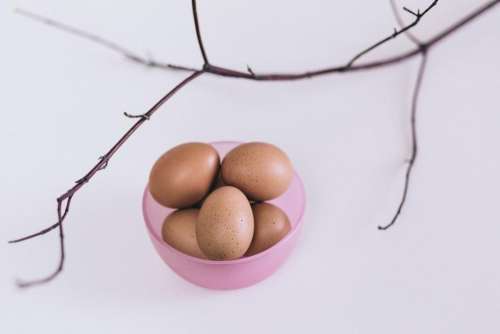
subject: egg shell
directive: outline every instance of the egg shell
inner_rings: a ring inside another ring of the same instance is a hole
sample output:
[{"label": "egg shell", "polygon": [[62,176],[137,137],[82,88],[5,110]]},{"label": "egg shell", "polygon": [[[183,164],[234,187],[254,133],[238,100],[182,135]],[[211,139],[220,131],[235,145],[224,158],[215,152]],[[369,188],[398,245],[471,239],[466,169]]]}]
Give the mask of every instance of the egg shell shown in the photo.
[{"label": "egg shell", "polygon": [[175,211],[166,217],[162,227],[162,236],[164,241],[174,248],[186,254],[196,257],[206,259],[206,257],[198,245],[196,237],[196,224],[199,211],[198,209],[185,209]]},{"label": "egg shell", "polygon": [[236,187],[245,193],[248,198],[253,200],[260,201],[270,200],[279,196],[287,190],[291,182],[293,175],[293,168],[289,159],[285,153],[274,145],[266,143],[253,142],[240,145],[229,152],[223,160],[221,169],[223,181],[227,184]]},{"label": "egg shell", "polygon": [[206,196],[212,185],[219,170],[220,164],[220,159],[216,150],[210,145],[203,143],[187,143],[176,146],[162,155],[156,162],[152,168],[149,179],[149,190],[154,199],[159,203],[167,207],[174,208],[184,208],[192,206]]},{"label": "egg shell", "polygon": [[225,186],[214,190],[205,200],[200,210],[196,227],[196,237],[199,245],[202,251],[209,259],[216,260],[227,260],[236,259],[242,257],[248,249],[253,238],[254,224],[253,216],[250,204],[245,196],[239,189],[229,186]]},{"label": "egg shell", "polygon": [[291,229],[291,225],[288,217],[284,211],[275,205],[268,203],[258,203],[251,206],[254,218],[254,234],[252,242],[248,250],[245,255],[250,256],[261,252],[271,247],[281,240]]}]

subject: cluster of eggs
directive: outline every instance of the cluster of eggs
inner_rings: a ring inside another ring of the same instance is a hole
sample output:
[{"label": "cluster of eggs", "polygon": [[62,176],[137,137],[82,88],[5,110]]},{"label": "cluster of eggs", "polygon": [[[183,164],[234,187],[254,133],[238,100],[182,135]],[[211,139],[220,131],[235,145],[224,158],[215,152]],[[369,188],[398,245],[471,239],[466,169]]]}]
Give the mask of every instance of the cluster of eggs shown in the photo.
[{"label": "cluster of eggs", "polygon": [[287,155],[277,147],[267,143],[253,142],[239,145],[233,149],[221,160],[217,152],[211,145],[203,143],[188,143],[179,145],[164,153],[155,163],[150,173],[149,182],[149,190],[153,198],[162,206],[178,209],[165,218],[162,229],[163,240],[176,249],[189,255],[205,259],[218,260],[230,260],[259,253],[274,245],[290,231],[291,227],[288,217],[280,208],[266,201],[276,198],[287,190],[293,178],[293,167]]}]

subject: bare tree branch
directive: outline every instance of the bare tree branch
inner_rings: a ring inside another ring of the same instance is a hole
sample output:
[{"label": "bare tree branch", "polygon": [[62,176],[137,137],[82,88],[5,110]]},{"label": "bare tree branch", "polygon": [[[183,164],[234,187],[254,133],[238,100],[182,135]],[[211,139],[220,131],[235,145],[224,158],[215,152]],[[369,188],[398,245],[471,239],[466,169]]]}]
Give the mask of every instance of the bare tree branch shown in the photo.
[{"label": "bare tree branch", "polygon": [[[405,24],[399,12],[396,2],[396,0],[390,0],[391,8],[393,12],[395,18],[398,24],[401,28],[405,26]],[[423,43],[410,31],[405,31],[405,34],[408,39],[413,42],[416,46],[419,46]]]},{"label": "bare tree branch", "polygon": [[64,245],[64,235],[62,225],[69,211],[71,201],[74,195],[100,171],[106,167],[113,156],[137,129],[146,121],[167,101],[177,92],[190,82],[204,73],[208,73],[218,76],[263,81],[298,80],[336,73],[343,73],[380,68],[399,63],[418,55],[422,57],[413,96],[411,113],[412,143],[411,155],[407,169],[402,197],[395,215],[389,224],[385,226],[379,226],[379,229],[384,230],[392,226],[399,216],[407,198],[411,173],[417,156],[418,148],[416,125],[417,102],[426,66],[428,51],[440,42],[494,7],[499,4],[500,0],[489,1],[444,30],[426,42],[420,42],[415,49],[388,58],[360,64],[354,64],[358,59],[387,42],[408,31],[419,23],[421,18],[437,4],[437,0],[433,1],[423,12],[406,9],[404,10],[415,16],[415,20],[410,24],[395,30],[392,34],[357,54],[345,65],[332,67],[297,73],[255,73],[248,65],[246,72],[239,71],[210,64],[203,45],[196,6],[196,1],[192,0],[193,15],[198,43],[204,62],[202,69],[198,69],[176,65],[151,62],[140,57],[115,43],[90,33],[19,9],[19,13],[59,29],[92,41],[119,53],[132,60],[149,66],[166,69],[175,69],[193,72],[170,91],[145,113],[136,115],[125,113],[125,116],[138,119],[112,147],[98,161],[91,169],[70,188],[57,198],[57,207],[58,219],[56,223],[36,233],[9,242],[16,243],[43,235],[54,229],[59,227],[60,251],[59,265],[53,273],[45,278],[33,281],[19,282],[19,287],[26,287],[51,281],[62,271],[65,258]]},{"label": "bare tree branch", "polygon": [[410,182],[411,175],[418,153],[418,142],[416,118],[418,106],[418,100],[427,63],[427,50],[422,53],[421,61],[418,72],[412,99],[410,123],[411,125],[411,153],[406,170],[404,186],[402,196],[395,214],[391,220],[390,223],[384,226],[378,226],[379,230],[386,230],[392,226],[397,220],[402,210],[407,198]]},{"label": "bare tree branch", "polygon": [[[61,201],[58,204],[58,218],[60,222],[57,226],[59,230],[59,239],[60,253],[58,265],[55,271],[49,275],[43,278],[29,281],[17,280],[17,286],[20,288],[26,288],[47,283],[51,281],[61,273],[64,267],[65,255],[64,230],[62,222],[64,218],[61,214]],[[66,202],[65,215],[69,209],[69,204],[71,200],[70,196]]]},{"label": "bare tree branch", "polygon": [[383,39],[364,50],[355,56],[349,61],[348,66],[352,66],[353,63],[361,57],[371,51],[383,44],[403,33],[405,33],[418,24],[421,18],[431,10],[438,2],[438,0],[434,0],[421,14],[419,10],[417,13],[414,13],[415,17],[414,21],[410,24],[400,29],[399,30],[395,29],[393,34]]},{"label": "bare tree branch", "polygon": [[198,70],[192,68],[173,64],[156,62],[152,59],[142,57],[122,46],[97,35],[66,24],[31,12],[23,9],[16,9],[15,12],[26,17],[53,27],[57,29],[85,39],[109,49],[118,53],[130,60],[149,67],[154,67],[172,70],[189,71],[193,72]]},{"label": "bare tree branch", "polygon": [[[198,71],[191,74],[172,89],[157,102],[133,124],[131,128],[113,145],[106,154],[101,157],[96,165],[90,169],[86,175],[77,181],[75,185],[57,198],[57,204],[58,219],[57,223],[48,228],[34,234],[18,239],[10,241],[10,243],[15,243],[33,238],[44,234],[57,227],[59,228],[60,242],[60,258],[58,267],[53,273],[42,279],[31,281],[18,281],[18,287],[28,287],[48,282],[55,278],[62,270],[65,257],[62,225],[69,211],[71,201],[73,197],[86,183],[90,181],[95,174],[105,168],[112,157],[134,132],[161,107],[166,102],[182,88],[190,82],[201,75],[203,71]],[[65,209],[62,211],[62,206],[65,201]]]},{"label": "bare tree branch", "polygon": [[[387,58],[364,63],[357,65],[356,64],[335,66],[303,72],[289,73],[255,73],[251,73],[234,70],[210,64],[204,71],[213,75],[261,81],[286,81],[299,80],[337,73],[341,73],[365,70],[376,69],[400,63],[422,53],[421,47],[416,47],[415,49]],[[473,21],[478,17],[487,12],[500,3],[500,0],[492,0],[481,6],[435,36],[422,44],[424,48],[429,49],[443,39],[448,37]],[[183,67],[185,70],[194,71],[201,71],[199,69]],[[405,30],[400,29],[398,35],[411,29],[411,27]],[[55,21],[49,19],[41,18],[39,21],[45,22],[45,20]],[[50,24],[58,28],[60,23]],[[390,40],[394,37],[388,37],[384,40]],[[84,32],[81,34],[92,34]],[[425,15],[422,12],[420,16]]]},{"label": "bare tree branch", "polygon": [[196,0],[192,0],[192,10],[195,27],[196,34],[199,48],[203,58],[204,62],[204,67],[209,66],[209,63],[207,55],[204,46],[201,34],[198,16],[197,11],[197,5]]}]

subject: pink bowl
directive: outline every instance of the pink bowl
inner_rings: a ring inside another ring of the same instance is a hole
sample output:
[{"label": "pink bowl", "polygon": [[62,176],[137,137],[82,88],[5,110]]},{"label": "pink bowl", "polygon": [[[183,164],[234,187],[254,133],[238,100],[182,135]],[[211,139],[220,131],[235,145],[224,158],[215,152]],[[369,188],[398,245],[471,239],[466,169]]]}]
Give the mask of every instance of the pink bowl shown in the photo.
[{"label": "pink bowl", "polygon": [[[218,261],[206,260],[190,256],[175,249],[163,241],[161,233],[162,225],[165,217],[175,210],[162,206],[153,199],[147,187],[143,197],[143,215],[148,232],[153,244],[161,258],[180,276],[190,282],[203,287],[213,289],[237,289],[252,285],[270,276],[287,258],[296,244],[297,238],[302,225],[302,219],[305,207],[305,191],[301,180],[296,173],[287,192],[278,198],[270,202],[280,207],[288,216],[292,226],[291,230],[284,238],[271,248],[252,256],[228,261]],[[222,157],[239,143],[237,142],[216,142],[212,144]]]}]

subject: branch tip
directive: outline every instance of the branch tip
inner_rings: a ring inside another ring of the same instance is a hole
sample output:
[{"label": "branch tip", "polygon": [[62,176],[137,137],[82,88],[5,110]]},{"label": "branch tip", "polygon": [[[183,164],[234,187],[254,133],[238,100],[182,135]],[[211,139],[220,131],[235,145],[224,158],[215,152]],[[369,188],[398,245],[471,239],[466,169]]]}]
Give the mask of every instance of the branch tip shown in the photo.
[{"label": "branch tip", "polygon": [[135,115],[134,114],[130,114],[126,112],[124,112],[123,115],[129,118],[140,118],[146,120],[150,120],[150,115],[147,114],[147,113]]},{"label": "branch tip", "polygon": [[420,18],[421,14],[419,9],[417,12],[415,12],[407,7],[403,6],[403,10],[404,10],[409,13],[416,17],[416,18]]},{"label": "branch tip", "polygon": [[414,87],[411,105],[410,126],[411,124],[411,144],[412,142],[411,154],[406,169],[404,181],[404,185],[399,204],[394,215],[390,222],[385,226],[378,226],[378,230],[385,230],[391,227],[396,222],[399,217],[406,202],[409,190],[410,182],[412,171],[416,161],[418,150],[418,139],[416,122],[417,118],[418,105],[418,101],[427,63],[427,54],[422,52],[421,62],[418,71]]},{"label": "branch tip", "polygon": [[247,70],[249,74],[255,77],[255,74],[251,67],[248,65],[247,66]]}]

